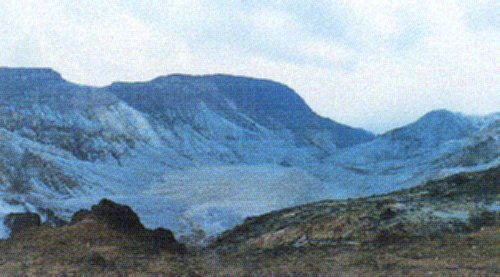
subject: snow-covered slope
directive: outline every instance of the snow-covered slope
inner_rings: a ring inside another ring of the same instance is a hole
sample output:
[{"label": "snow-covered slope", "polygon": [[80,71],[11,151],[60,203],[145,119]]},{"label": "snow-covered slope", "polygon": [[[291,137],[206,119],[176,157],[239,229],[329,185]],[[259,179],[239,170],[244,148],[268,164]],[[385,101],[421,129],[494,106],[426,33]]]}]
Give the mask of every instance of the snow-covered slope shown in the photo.
[{"label": "snow-covered slope", "polygon": [[349,127],[316,115],[294,91],[284,85],[266,80],[221,75],[205,76],[172,75],[140,83],[117,83],[101,88],[72,84],[50,69],[14,68],[0,68],[0,219],[9,212],[27,210],[39,212],[46,217],[48,208],[62,218],[105,197],[130,205],[137,211],[148,227],[164,226],[178,232],[188,232],[193,228],[201,228],[212,234],[239,223],[244,217],[324,198],[346,197],[392,190],[415,184],[426,179],[456,172],[490,166],[499,160],[499,116],[473,117],[442,111],[432,112],[414,123],[377,137],[366,131]]},{"label": "snow-covered slope", "polygon": [[156,129],[164,140],[180,154],[194,160],[201,160],[205,163],[219,160],[225,163],[249,163],[254,164],[283,162],[294,164],[308,161],[310,156],[319,157],[325,156],[340,148],[372,140],[374,135],[366,131],[349,127],[317,116],[293,90],[281,84],[265,80],[220,75],[208,76],[195,76],[173,75],[155,79],[144,83],[115,83],[106,89],[131,106],[144,113],[155,123]]},{"label": "snow-covered slope", "polygon": [[[59,74],[49,69],[9,69],[5,68],[0,70],[0,195],[4,202],[12,204],[13,208],[42,207],[49,207],[62,214],[59,206],[53,204],[62,199],[114,194],[149,185],[155,178],[159,180],[165,171],[164,162],[187,164],[186,159],[176,156],[173,151],[164,146],[146,118],[140,113],[112,95],[100,89],[72,84],[63,80]],[[153,163],[153,167],[146,166]]]}]

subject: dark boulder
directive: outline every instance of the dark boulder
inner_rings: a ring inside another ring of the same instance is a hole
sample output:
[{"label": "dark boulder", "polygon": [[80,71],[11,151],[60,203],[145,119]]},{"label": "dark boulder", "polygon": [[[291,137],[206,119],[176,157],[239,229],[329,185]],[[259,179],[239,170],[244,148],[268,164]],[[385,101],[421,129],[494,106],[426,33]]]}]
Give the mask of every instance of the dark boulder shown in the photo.
[{"label": "dark boulder", "polygon": [[138,233],[144,231],[146,228],[142,224],[137,214],[128,206],[119,204],[107,199],[102,199],[97,205],[93,205],[90,210],[83,209],[78,211],[72,216],[71,223],[72,224],[78,223],[86,218],[93,218],[108,225],[113,229],[128,233]]},{"label": "dark boulder", "polygon": [[383,220],[388,220],[393,218],[397,215],[396,211],[395,211],[391,208],[387,208],[380,214],[380,218]]},{"label": "dark boulder", "polygon": [[97,205],[92,206],[91,210],[91,214],[110,225],[114,229],[126,232],[139,232],[145,230],[145,228],[137,215],[129,206],[123,205],[118,204],[107,199],[102,199]]},{"label": "dark boulder", "polygon": [[85,218],[93,216],[92,215],[90,211],[85,209],[81,209],[74,213],[71,219],[70,224],[71,225],[73,225],[84,220]]},{"label": "dark boulder", "polygon": [[173,252],[181,253],[185,253],[186,251],[185,245],[177,241],[172,231],[162,228],[158,228],[154,230],[148,229],[141,233],[141,238],[145,241],[147,241],[149,245],[152,249],[157,251],[162,250],[167,250]]},{"label": "dark boulder", "polygon": [[160,228],[153,230],[145,228],[137,214],[128,206],[119,204],[107,199],[102,199],[97,205],[93,205],[90,210],[78,210],[72,217],[71,224],[75,224],[87,218],[93,219],[106,224],[112,229],[125,233],[145,243],[147,247],[155,251],[165,250],[173,252],[182,253],[186,251],[185,246],[176,240],[172,231],[166,229]]},{"label": "dark boulder", "polygon": [[41,219],[38,214],[29,212],[23,213],[10,213],[4,218],[4,222],[5,226],[9,228],[13,234],[18,233],[27,229],[41,226]]}]

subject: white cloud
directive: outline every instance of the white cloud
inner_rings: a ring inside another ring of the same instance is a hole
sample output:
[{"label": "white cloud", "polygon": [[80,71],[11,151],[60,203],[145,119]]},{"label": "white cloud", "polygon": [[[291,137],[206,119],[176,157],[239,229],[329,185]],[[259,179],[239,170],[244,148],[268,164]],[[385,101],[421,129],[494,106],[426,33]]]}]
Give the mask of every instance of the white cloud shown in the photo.
[{"label": "white cloud", "polygon": [[[146,24],[125,9],[121,8],[120,3],[116,1],[94,1],[76,6],[67,5],[65,1],[8,1],[0,4],[6,15],[8,28],[0,39],[11,45],[18,44],[13,53],[9,48],[2,50],[3,55],[10,65],[39,66],[49,66],[61,71],[66,78],[78,82],[102,85],[117,79],[139,79],[153,77],[168,66],[173,65],[181,67],[185,66],[187,50],[181,39],[177,39],[174,32],[157,33],[150,25]],[[17,58],[27,53],[34,58],[30,60],[20,59],[22,64],[18,64]],[[170,41],[177,41],[174,45]]]},{"label": "white cloud", "polygon": [[495,0],[474,1],[446,0],[398,1],[380,0],[376,1],[320,0],[313,2],[293,0],[271,1],[205,1],[189,0],[145,1],[119,0],[105,1],[5,0],[0,3],[0,64],[11,66],[50,66],[61,72],[68,79],[82,83],[103,85],[115,80],[142,80],[169,73],[229,73],[268,78],[283,82],[295,88],[315,110],[338,121],[379,131],[407,123],[431,109],[444,108],[470,113],[484,113],[497,111],[500,106],[498,68],[499,37],[495,19],[499,6]]}]

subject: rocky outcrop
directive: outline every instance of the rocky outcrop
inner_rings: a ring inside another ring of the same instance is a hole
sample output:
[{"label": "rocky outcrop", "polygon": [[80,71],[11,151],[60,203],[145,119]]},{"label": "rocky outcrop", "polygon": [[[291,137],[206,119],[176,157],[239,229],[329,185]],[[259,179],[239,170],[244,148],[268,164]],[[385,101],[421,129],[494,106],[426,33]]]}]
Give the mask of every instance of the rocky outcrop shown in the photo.
[{"label": "rocky outcrop", "polygon": [[107,199],[102,199],[98,204],[91,207],[90,214],[96,217],[102,221],[106,223],[111,227],[116,230],[132,233],[141,231],[145,229],[136,213],[129,207],[125,205],[121,205]]},{"label": "rocky outcrop", "polygon": [[104,223],[114,230],[125,233],[135,239],[141,240],[154,250],[167,250],[172,252],[181,253],[186,251],[185,246],[176,240],[172,231],[162,228],[158,228],[153,230],[145,228],[138,216],[129,206],[119,204],[107,199],[102,199],[97,205],[93,205],[90,210],[81,210],[76,212],[71,219],[71,224],[76,224],[87,219],[94,220]]}]

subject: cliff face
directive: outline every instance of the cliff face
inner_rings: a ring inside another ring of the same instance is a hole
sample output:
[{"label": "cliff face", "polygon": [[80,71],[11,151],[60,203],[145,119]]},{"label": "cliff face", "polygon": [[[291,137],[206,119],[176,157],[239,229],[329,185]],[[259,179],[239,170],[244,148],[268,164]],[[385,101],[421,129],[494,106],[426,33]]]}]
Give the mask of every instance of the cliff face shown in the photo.
[{"label": "cliff face", "polygon": [[257,163],[278,161],[304,151],[306,155],[325,156],[340,148],[374,139],[374,135],[366,131],[349,127],[317,116],[293,90],[281,84],[272,81],[222,75],[202,76],[173,75],[158,78],[149,82],[139,83],[115,83],[106,89],[131,106],[153,118],[171,144],[178,145],[179,151],[189,156],[201,155],[186,145],[180,145],[171,135],[182,138],[192,144],[193,149],[199,144],[207,145],[206,155],[211,155],[208,159],[217,160],[220,155],[233,162],[242,162]]}]

